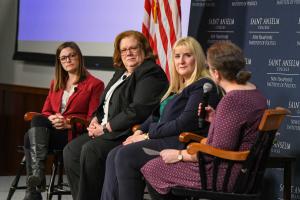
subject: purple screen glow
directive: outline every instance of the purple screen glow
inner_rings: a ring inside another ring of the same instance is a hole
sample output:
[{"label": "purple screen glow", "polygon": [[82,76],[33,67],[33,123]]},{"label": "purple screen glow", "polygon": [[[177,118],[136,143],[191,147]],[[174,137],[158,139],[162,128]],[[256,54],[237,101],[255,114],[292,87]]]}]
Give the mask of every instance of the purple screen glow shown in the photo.
[{"label": "purple screen glow", "polygon": [[122,31],[130,29],[140,30],[143,18],[143,1],[137,0],[134,3],[134,7],[126,1],[122,0],[107,1],[101,0],[62,0],[45,0],[41,1],[37,0],[20,0],[20,6],[19,29],[19,40],[48,41],[63,41],[70,40],[86,42],[109,42],[113,41],[115,36]]},{"label": "purple screen glow", "polygon": [[[144,14],[144,0],[41,0],[19,0],[19,13],[18,36],[18,51],[23,52],[49,54],[53,54],[58,45],[65,41],[74,41],[79,44],[85,56],[106,56],[111,57],[113,52],[113,43],[116,36],[121,32],[128,30],[136,30],[141,31]],[[187,31],[190,8],[190,0],[184,0],[181,2],[182,24],[182,36],[187,35]]]}]

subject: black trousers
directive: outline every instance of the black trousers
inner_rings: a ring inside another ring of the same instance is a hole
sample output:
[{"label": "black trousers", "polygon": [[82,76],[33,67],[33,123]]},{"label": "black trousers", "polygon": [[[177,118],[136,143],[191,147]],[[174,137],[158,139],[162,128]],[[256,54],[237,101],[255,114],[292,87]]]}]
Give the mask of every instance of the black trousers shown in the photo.
[{"label": "black trousers", "polygon": [[125,138],[120,138],[117,140],[105,140],[100,136],[93,139],[88,136],[88,134],[84,134],[72,140],[65,148],[63,152],[64,160],[64,165],[68,180],[71,188],[71,192],[74,200],[98,200],[100,199],[105,172],[105,163],[107,156],[111,149],[119,145]]},{"label": "black trousers", "polygon": [[101,200],[139,200],[143,199],[145,184],[140,170],[144,164],[145,164],[150,160],[158,156],[153,155],[149,155],[144,152],[142,148],[145,147],[160,151],[166,148],[178,148],[178,143],[174,143],[173,145],[164,143],[163,139],[151,139],[131,144],[124,146],[119,146],[112,150],[109,154],[106,163],[106,170],[105,179],[101,196]]},{"label": "black trousers", "polygon": [[[54,128],[53,127],[51,123],[48,119],[48,118],[42,115],[37,115],[32,118],[31,124],[31,128],[38,127],[44,127],[49,129],[50,131],[49,146],[49,150],[56,149],[61,151],[68,142],[68,135],[67,130],[58,130]],[[30,143],[28,135],[28,132],[26,132],[24,136],[24,146],[26,149],[30,149]],[[42,132],[39,134],[43,134]]]}]

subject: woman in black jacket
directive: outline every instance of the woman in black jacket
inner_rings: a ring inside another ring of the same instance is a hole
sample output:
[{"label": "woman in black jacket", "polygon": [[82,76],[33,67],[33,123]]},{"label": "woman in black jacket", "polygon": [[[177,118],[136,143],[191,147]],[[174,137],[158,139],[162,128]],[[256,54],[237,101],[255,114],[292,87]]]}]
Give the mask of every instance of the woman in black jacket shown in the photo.
[{"label": "woman in black jacket", "polygon": [[131,133],[131,127],[135,124],[143,122],[151,113],[154,107],[158,105],[162,96],[168,87],[168,81],[163,70],[155,62],[155,58],[148,42],[141,32],[134,31],[125,31],[118,35],[115,40],[113,57],[114,65],[118,68],[106,88],[101,98],[99,106],[92,119],[88,128],[88,133],[80,136],[67,145],[64,150],[64,161],[65,169],[71,188],[72,195],[74,200],[96,200],[100,199],[101,192],[104,178],[106,157],[110,150],[122,143]]}]

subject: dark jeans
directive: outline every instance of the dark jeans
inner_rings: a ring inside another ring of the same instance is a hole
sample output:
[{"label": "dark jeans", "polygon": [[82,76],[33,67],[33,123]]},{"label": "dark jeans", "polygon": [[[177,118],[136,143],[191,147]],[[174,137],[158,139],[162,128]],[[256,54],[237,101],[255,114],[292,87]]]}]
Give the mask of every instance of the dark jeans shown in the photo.
[{"label": "dark jeans", "polygon": [[91,139],[87,134],[83,134],[70,142],[64,149],[63,156],[64,154],[64,162],[65,170],[71,189],[72,195],[74,200],[98,200],[100,199],[105,172],[105,162],[108,154],[112,149],[120,144],[125,138],[121,138],[117,140],[104,140],[101,136]]},{"label": "dark jeans", "polygon": [[[68,135],[67,130],[58,130],[54,128],[53,128],[51,123],[48,119],[47,117],[40,115],[36,115],[38,116],[34,116],[31,122],[31,128],[36,127],[44,127],[49,129],[50,131],[49,146],[49,150],[56,149],[61,151],[68,142]],[[30,142],[28,136],[28,132],[26,132],[24,136],[24,146],[26,149],[30,149]]]},{"label": "dark jeans", "polygon": [[124,146],[119,146],[112,150],[109,154],[106,163],[106,171],[104,183],[101,198],[103,200],[138,200],[143,199],[145,184],[140,170],[145,163],[152,159],[156,157],[156,156],[146,154],[141,148],[145,147],[160,151],[166,148],[178,148],[177,144],[167,146],[161,139],[151,139],[131,144]]}]

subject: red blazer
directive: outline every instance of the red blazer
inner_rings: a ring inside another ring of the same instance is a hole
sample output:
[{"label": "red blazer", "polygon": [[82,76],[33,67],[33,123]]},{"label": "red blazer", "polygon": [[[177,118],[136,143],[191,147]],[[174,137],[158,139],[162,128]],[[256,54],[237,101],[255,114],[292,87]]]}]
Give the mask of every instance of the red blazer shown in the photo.
[{"label": "red blazer", "polygon": [[[90,74],[88,74],[86,79],[80,82],[76,88],[74,92],[70,97],[67,103],[65,111],[61,114],[65,117],[76,116],[88,120],[90,120],[94,111],[96,110],[98,106],[100,101],[100,97],[104,89],[104,84],[101,80],[97,79]],[[49,92],[43,107],[42,112],[43,115],[48,116],[56,113],[60,113],[60,109],[62,101],[63,90],[54,91],[54,80],[52,80]],[[72,130],[70,130],[68,136],[69,140],[72,139],[73,135],[77,135],[78,133],[72,134]],[[82,132],[82,128],[78,124],[77,132]]]}]

